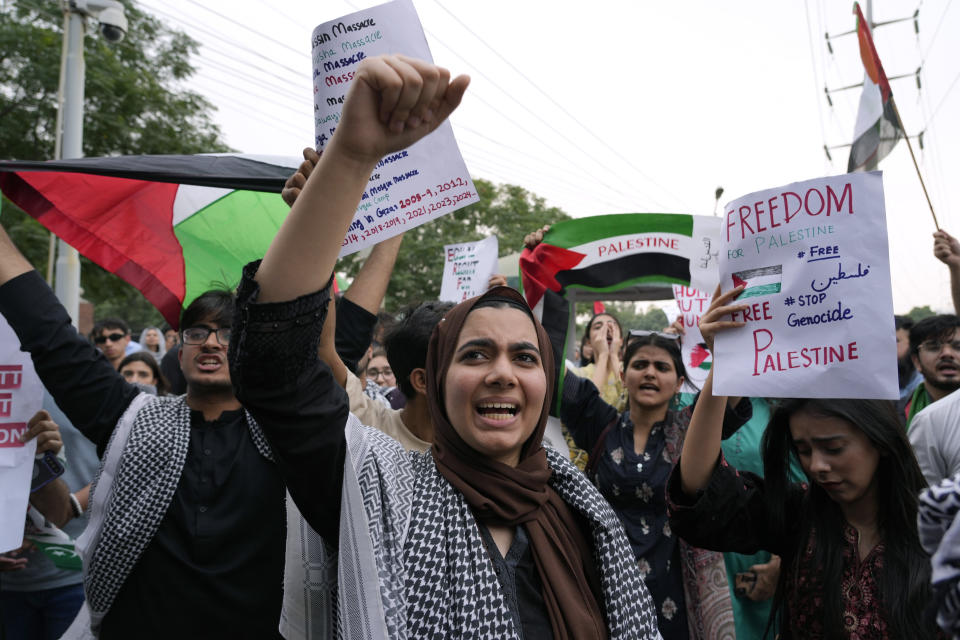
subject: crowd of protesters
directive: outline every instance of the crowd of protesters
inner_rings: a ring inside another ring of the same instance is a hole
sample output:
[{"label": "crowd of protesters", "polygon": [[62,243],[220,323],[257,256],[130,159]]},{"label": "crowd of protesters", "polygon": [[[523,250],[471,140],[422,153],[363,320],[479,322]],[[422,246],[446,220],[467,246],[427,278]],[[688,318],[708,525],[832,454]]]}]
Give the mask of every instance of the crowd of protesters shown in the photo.
[{"label": "crowd of protesters", "polygon": [[[292,209],[262,260],[247,265],[236,291],[209,290],[184,308],[178,329],[145,327],[135,344],[126,321],[108,317],[82,337],[48,286],[0,229],[0,310],[29,354],[46,389],[45,409],[31,419],[26,437],[65,462],[69,472],[30,495],[47,528],[75,540],[83,571],[58,568],[31,545],[0,557],[0,614],[6,638],[662,638],[666,640],[732,638],[950,638],[960,630],[960,393],[960,318],[947,314],[895,321],[900,400],[727,398],[713,394],[712,371],[697,394],[684,396],[683,330],[637,331],[605,312],[588,320],[575,364],[556,363],[548,336],[520,294],[496,276],[485,294],[457,305],[429,300],[389,314],[381,307],[403,236],[377,244],[345,294],[334,297],[330,281],[344,237],[375,163],[432,132],[457,108],[470,79],[399,55],[367,59],[358,67],[335,134],[321,156],[309,149],[283,192]],[[708,350],[718,334],[739,327],[738,288],[715,294],[699,325]],[[960,243],[941,230],[934,237],[934,254],[950,268],[955,303],[960,311]],[[543,446],[548,417],[554,407],[570,446]],[[543,239],[542,228],[525,239],[529,249]]]}]

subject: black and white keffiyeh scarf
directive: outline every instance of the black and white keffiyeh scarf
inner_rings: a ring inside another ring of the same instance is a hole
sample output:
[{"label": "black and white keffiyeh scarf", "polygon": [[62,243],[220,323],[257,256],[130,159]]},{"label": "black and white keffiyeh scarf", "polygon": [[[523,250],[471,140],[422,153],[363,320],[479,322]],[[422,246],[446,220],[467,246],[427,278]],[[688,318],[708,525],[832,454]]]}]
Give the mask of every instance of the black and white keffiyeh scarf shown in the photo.
[{"label": "black and white keffiyeh scarf", "polygon": [[936,594],[937,604],[936,620],[938,625],[953,637],[960,637],[960,520],[957,516],[960,511],[960,473],[924,490],[920,496],[918,512],[918,530],[922,546],[931,555],[932,575],[931,580]]},{"label": "black and white keffiyeh scarf", "polygon": [[[127,577],[157,531],[170,505],[179,482],[189,448],[191,411],[184,397],[158,397],[141,392],[129,406],[112,434],[91,491],[90,522],[76,544],[83,561],[85,604],[83,610],[64,638],[96,636],[102,621]],[[260,429],[248,412],[244,414],[256,449],[268,460],[273,461],[272,453]]]},{"label": "black and white keffiyeh scarf", "polygon": [[[404,451],[400,444],[375,429],[363,426],[351,415],[346,428],[350,463],[345,467],[338,557],[312,563],[308,575],[336,577],[337,595],[317,593],[330,587],[331,580],[320,579],[285,583],[284,619],[300,632],[290,637],[367,639],[386,638],[456,637],[464,639],[519,638],[472,512],[461,494],[439,473],[429,451],[424,454]],[[593,485],[563,455],[548,449],[548,461],[554,472],[551,484],[564,501],[589,521],[604,598],[603,606],[611,639],[659,639],[654,609],[620,521]],[[309,527],[296,550],[288,544],[288,563],[295,558],[322,558],[323,541]],[[289,522],[287,531],[302,531],[295,522]],[[332,616],[331,620],[309,619],[313,616]],[[308,619],[292,620],[295,615]]]}]

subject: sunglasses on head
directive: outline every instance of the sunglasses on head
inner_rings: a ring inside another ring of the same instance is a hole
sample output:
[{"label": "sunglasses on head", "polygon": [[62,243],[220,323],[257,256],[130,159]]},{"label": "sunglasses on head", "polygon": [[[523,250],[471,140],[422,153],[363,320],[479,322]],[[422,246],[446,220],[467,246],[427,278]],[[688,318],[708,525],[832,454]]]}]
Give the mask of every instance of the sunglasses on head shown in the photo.
[{"label": "sunglasses on head", "polygon": [[95,337],[94,342],[97,344],[105,344],[108,340],[112,342],[117,342],[121,340],[125,337],[125,334],[117,332],[118,333],[113,333],[106,336],[102,335]]},{"label": "sunglasses on head", "polygon": [[647,337],[652,335],[660,337],[664,339],[673,340],[679,340],[681,335],[674,333],[668,333],[659,331],[641,330],[630,330],[628,334],[628,343],[630,339]]}]

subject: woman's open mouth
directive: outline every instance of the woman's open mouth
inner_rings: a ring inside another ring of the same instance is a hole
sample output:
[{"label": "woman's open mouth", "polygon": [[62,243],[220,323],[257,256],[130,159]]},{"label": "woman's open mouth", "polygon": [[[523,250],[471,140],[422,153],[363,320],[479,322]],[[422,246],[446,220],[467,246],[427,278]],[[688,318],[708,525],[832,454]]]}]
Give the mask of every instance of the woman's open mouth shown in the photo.
[{"label": "woman's open mouth", "polygon": [[516,416],[519,410],[517,405],[513,403],[501,402],[485,402],[477,405],[476,410],[481,416],[490,420],[501,421],[510,419]]}]

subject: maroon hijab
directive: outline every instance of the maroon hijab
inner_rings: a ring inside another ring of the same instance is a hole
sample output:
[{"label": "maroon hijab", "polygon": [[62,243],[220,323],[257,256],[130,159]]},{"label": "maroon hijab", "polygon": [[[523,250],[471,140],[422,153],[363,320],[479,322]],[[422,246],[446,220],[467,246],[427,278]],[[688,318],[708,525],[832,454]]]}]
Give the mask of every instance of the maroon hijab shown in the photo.
[{"label": "maroon hijab", "polygon": [[521,295],[515,289],[500,286],[454,307],[434,330],[429,343],[426,366],[428,403],[435,430],[433,453],[439,472],[464,495],[477,520],[488,524],[525,527],[543,586],[543,595],[555,637],[559,639],[598,639],[607,637],[606,624],[601,610],[599,580],[594,564],[592,548],[570,508],[547,483],[552,475],[542,443],[552,394],[548,392],[536,428],[522,447],[519,462],[515,468],[490,459],[465,443],[450,424],[444,404],[444,388],[447,373],[455,352],[460,332],[470,312],[478,306],[503,306],[525,310],[535,327],[548,390],[554,387],[554,366],[551,345],[545,331],[533,316]]}]

